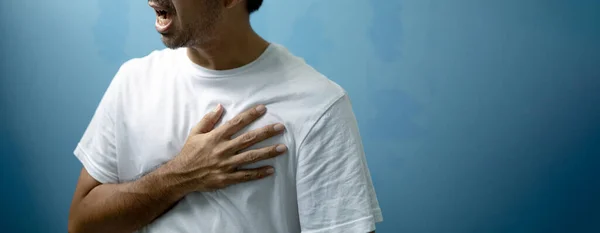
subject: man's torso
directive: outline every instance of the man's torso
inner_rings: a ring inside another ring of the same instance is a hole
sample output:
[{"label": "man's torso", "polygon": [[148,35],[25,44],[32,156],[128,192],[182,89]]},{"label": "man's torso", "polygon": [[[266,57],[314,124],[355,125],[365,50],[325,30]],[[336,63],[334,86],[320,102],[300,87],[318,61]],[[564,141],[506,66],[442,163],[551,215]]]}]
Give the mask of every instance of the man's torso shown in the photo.
[{"label": "man's torso", "polygon": [[223,72],[205,70],[186,59],[184,50],[165,50],[155,52],[146,57],[129,61],[131,68],[119,91],[116,125],[118,178],[120,182],[135,180],[176,156],[184,144],[190,130],[201,118],[218,104],[222,104],[226,110],[220,125],[245,110],[259,104],[265,104],[268,110],[265,115],[240,133],[246,132],[273,123],[283,123],[286,127],[286,133],[257,144],[248,149],[259,148],[280,143],[286,144],[289,149],[284,155],[248,166],[248,168],[270,165],[276,168],[276,175],[261,180],[236,185],[209,193],[193,193],[186,196],[175,207],[145,228],[140,232],[299,232],[298,208],[296,192],[296,170],[298,145],[328,105],[345,95],[340,87],[331,82],[279,45],[271,45],[257,61],[242,68]]}]

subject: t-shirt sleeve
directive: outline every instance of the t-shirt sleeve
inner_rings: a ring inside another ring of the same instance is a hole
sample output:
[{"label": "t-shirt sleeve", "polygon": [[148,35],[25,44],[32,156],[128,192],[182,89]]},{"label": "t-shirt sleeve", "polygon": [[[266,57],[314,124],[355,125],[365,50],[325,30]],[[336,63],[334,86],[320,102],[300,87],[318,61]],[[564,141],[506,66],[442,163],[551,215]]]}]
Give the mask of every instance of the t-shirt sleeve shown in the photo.
[{"label": "t-shirt sleeve", "polygon": [[82,137],[74,150],[75,155],[91,176],[101,183],[118,183],[116,143],[115,128],[116,124],[115,119],[120,86],[121,81],[124,77],[122,66],[109,85],[96,109],[94,114]]},{"label": "t-shirt sleeve", "polygon": [[296,183],[300,221],[303,233],[367,233],[375,230],[375,223],[382,221],[382,215],[372,182],[356,120],[348,96],[344,95],[333,104],[320,118],[300,145],[298,153],[298,162]]}]

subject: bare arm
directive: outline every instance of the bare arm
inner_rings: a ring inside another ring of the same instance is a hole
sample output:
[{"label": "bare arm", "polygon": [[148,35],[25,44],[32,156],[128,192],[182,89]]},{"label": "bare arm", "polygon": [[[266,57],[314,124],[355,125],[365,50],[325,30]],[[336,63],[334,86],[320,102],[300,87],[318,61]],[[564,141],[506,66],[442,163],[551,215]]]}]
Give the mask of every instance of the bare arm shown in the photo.
[{"label": "bare arm", "polygon": [[69,233],[82,232],[132,232],[148,224],[170,208],[187,193],[178,182],[174,174],[162,167],[134,182],[119,184],[102,184],[98,182],[88,174],[87,170],[82,169],[81,173],[71,206],[69,222]]},{"label": "bare arm", "polygon": [[69,233],[84,232],[88,233],[99,232],[129,233],[137,230],[150,223],[176,204],[179,200],[189,193],[197,191],[202,192],[223,188],[234,184],[262,178],[272,174],[272,170],[266,167],[238,171],[237,167],[277,156],[285,152],[285,146],[279,145],[248,151],[239,154],[235,153],[256,143],[283,132],[283,125],[273,125],[254,130],[238,137],[231,139],[234,134],[262,115],[264,111],[253,109],[241,114],[224,125],[214,130],[214,126],[222,114],[222,110],[220,106],[216,112],[208,114],[192,131],[187,141],[179,155],[161,167],[136,181],[122,184],[102,184],[89,175],[87,170],[83,169],[78,182],[71,206],[69,218]]}]

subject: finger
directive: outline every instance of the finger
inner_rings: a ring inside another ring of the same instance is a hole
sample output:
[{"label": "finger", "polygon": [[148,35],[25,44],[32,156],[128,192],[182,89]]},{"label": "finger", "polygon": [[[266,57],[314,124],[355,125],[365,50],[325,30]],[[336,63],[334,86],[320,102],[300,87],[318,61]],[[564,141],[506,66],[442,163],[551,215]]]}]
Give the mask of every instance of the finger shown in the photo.
[{"label": "finger", "polygon": [[247,151],[233,156],[227,162],[230,166],[235,167],[239,167],[245,165],[252,164],[264,160],[268,159],[273,158],[284,153],[287,149],[286,145],[280,144],[281,145],[276,145],[268,147]]},{"label": "finger", "polygon": [[206,114],[198,124],[193,128],[191,133],[194,134],[203,134],[212,131],[215,125],[220,119],[222,115],[223,111],[223,108],[221,104],[218,104],[210,113]]},{"label": "finger", "polygon": [[272,124],[259,129],[256,129],[239,136],[234,139],[230,141],[228,147],[230,151],[235,152],[242,150],[251,146],[257,143],[265,140],[279,134],[283,132],[285,128],[283,124]]},{"label": "finger", "polygon": [[231,173],[228,178],[228,183],[232,184],[236,184],[264,178],[269,176],[273,174],[275,170],[271,167],[260,167],[262,168],[241,170]]},{"label": "finger", "polygon": [[261,116],[266,112],[266,108],[263,104],[258,106],[250,109],[238,115],[232,119],[222,126],[216,129],[218,134],[224,138],[228,139],[236,133],[257,119]]}]

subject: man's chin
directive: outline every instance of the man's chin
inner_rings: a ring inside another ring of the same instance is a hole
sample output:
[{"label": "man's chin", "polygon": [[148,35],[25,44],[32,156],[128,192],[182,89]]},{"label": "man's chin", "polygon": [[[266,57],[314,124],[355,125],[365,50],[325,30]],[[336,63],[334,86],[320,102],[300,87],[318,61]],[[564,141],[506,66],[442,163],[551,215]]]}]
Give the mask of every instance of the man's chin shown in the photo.
[{"label": "man's chin", "polygon": [[176,40],[168,35],[161,35],[161,39],[163,43],[167,48],[171,49],[175,49],[183,47],[185,47],[185,43],[183,43],[180,41]]}]

